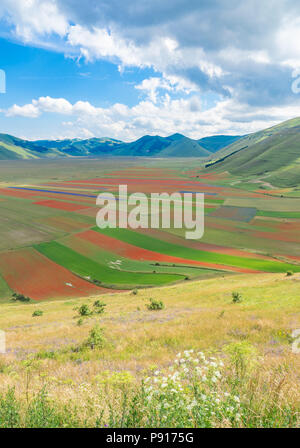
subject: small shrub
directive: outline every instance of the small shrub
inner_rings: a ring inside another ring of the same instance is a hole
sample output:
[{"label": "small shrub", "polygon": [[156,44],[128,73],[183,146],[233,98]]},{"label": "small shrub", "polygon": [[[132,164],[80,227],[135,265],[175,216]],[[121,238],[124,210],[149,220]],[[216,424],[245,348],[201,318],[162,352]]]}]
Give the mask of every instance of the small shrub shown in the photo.
[{"label": "small shrub", "polygon": [[89,334],[89,336],[85,343],[84,342],[84,347],[89,347],[87,348],[96,349],[94,348],[100,349],[104,348],[106,341],[106,340],[104,336],[104,332],[103,328],[102,328],[97,325],[92,328],[92,329]]},{"label": "small shrub", "polygon": [[78,311],[81,317],[82,316],[84,317],[92,315],[93,313],[90,309],[88,305],[87,304],[83,304],[79,309]]},{"label": "small shrub", "polygon": [[93,283],[99,286],[103,283],[102,282],[96,279],[95,280],[94,278]]},{"label": "small shrub", "polygon": [[242,295],[238,292],[232,292],[232,299],[233,303],[241,303],[242,301]]},{"label": "small shrub", "polygon": [[75,424],[72,421],[72,415],[70,415],[70,410],[66,408],[60,411],[55,404],[51,402],[45,389],[42,389],[34,398],[31,402],[26,414],[26,421],[25,423],[27,428],[49,428],[70,427]]},{"label": "small shrub", "polygon": [[149,299],[149,304],[146,305],[148,309],[149,310],[154,311],[159,310],[163,310],[165,307],[164,303],[161,301],[156,300],[152,298]]},{"label": "small shrub", "polygon": [[31,299],[30,298],[25,296],[22,294],[14,293],[12,297],[12,300],[16,301],[25,302],[27,303],[31,301]]},{"label": "small shrub", "polygon": [[32,315],[32,317],[36,317],[43,316],[43,311],[41,310],[35,310]]},{"label": "small shrub", "polygon": [[287,271],[286,276],[293,276],[293,272],[291,271]]},{"label": "small shrub", "polygon": [[234,368],[236,379],[240,380],[241,379],[256,366],[258,359],[258,353],[256,348],[250,343],[246,341],[242,341],[240,342],[234,342],[229,344],[224,347],[224,352],[230,356],[231,363]]},{"label": "small shrub", "polygon": [[132,290],[131,294],[133,295],[137,295],[138,294],[138,290],[136,288]]},{"label": "small shrub", "polygon": [[106,304],[103,302],[99,300],[98,300],[94,302],[94,308],[96,313],[99,314],[103,314],[105,311]]},{"label": "small shrub", "polygon": [[0,395],[0,428],[14,428],[19,427],[20,421],[20,406],[15,396],[15,389],[9,389],[5,396]]}]

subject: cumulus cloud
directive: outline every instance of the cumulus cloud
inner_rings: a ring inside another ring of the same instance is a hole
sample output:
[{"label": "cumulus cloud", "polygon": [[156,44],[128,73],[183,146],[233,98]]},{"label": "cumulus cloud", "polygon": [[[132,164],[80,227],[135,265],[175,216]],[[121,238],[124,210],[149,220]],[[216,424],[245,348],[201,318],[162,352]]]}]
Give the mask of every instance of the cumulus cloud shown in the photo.
[{"label": "cumulus cloud", "polygon": [[[90,117],[96,122],[101,115],[103,129],[110,136],[109,130],[126,138],[139,134],[139,129],[150,133],[165,129],[179,131],[184,129],[194,135],[201,129],[209,130],[213,129],[205,124],[209,118],[216,121],[215,130],[220,128],[246,131],[245,126],[236,123],[249,123],[251,118],[254,127],[260,127],[280,117],[291,118],[287,113],[297,113],[298,97],[291,91],[292,71],[300,66],[300,3],[293,0],[203,0],[138,0],[91,0],[87,3],[77,0],[1,0],[0,15],[8,20],[16,37],[26,42],[56,45],[59,38],[63,44],[60,48],[66,48],[88,61],[105,59],[120,66],[120,71],[127,67],[151,68],[157,73],[135,86],[146,99],[132,108],[122,105],[116,105],[106,109],[95,108],[92,104],[79,101],[72,105],[63,99],[53,101],[49,96],[25,106],[12,106],[6,114],[37,117],[41,112],[53,112],[78,116],[78,120]],[[210,92],[218,97],[217,104],[208,111],[201,110],[202,95]],[[186,119],[178,113],[179,106],[187,115]],[[238,121],[237,114],[244,114]],[[178,93],[182,98],[178,100]]]},{"label": "cumulus cloud", "polygon": [[62,37],[64,37],[68,31],[69,26],[67,18],[59,11],[59,7],[56,0],[1,0],[0,10],[0,14],[6,17],[8,21],[14,25],[16,35],[25,41],[33,41],[37,36],[54,33]]},{"label": "cumulus cloud", "polygon": [[[300,63],[299,37],[300,31],[300,4],[292,0],[206,0],[195,0],[152,0],[128,1],[112,0],[90,0],[88,5],[79,0],[2,0],[0,13],[5,14],[14,26],[16,34],[22,39],[34,41],[38,37],[40,41],[52,33],[61,36],[71,48],[88,60],[99,58],[109,59],[123,66],[152,67],[157,71],[168,76],[176,76],[197,86],[202,91],[211,90],[223,95],[239,96],[239,88],[244,89],[247,78],[245,68],[251,68],[254,78],[263,77],[275,90],[282,71],[282,65]],[[255,95],[255,87],[250,83],[247,88],[253,90],[252,98],[260,99],[260,94]],[[270,63],[273,69],[267,69]],[[271,76],[274,71],[278,76]]]},{"label": "cumulus cloud", "polygon": [[[71,137],[86,138],[94,136],[108,136],[127,141],[131,141],[144,135],[146,130],[148,134],[166,136],[176,132],[180,132],[195,139],[210,135],[223,133],[228,134],[243,134],[256,131],[272,125],[273,123],[282,121],[292,116],[296,116],[298,108],[294,106],[261,108],[260,109],[242,105],[231,99],[220,101],[208,110],[204,110],[197,94],[186,98],[173,99],[167,94],[156,103],[149,99],[143,100],[133,107],[118,103],[106,108],[96,107],[88,102],[78,101],[73,104],[62,98],[42,97],[22,106],[15,105],[5,111],[7,116],[19,116],[35,118],[45,113],[59,114],[64,118],[63,125],[66,129],[65,136]],[[67,122],[64,117],[68,117]]]}]

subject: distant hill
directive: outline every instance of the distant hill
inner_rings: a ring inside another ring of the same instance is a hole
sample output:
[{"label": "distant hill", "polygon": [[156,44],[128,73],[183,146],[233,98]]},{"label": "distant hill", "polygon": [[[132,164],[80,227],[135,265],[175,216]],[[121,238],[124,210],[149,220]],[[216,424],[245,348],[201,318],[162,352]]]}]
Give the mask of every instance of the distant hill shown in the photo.
[{"label": "distant hill", "polygon": [[190,139],[186,137],[181,138],[181,139],[173,141],[173,143],[160,152],[160,157],[207,157],[211,155],[209,151],[201,146],[197,141]]},{"label": "distant hill", "polygon": [[107,138],[89,138],[91,139],[80,140],[82,139],[50,140],[43,140],[35,141],[34,144],[53,150],[57,150],[65,155],[74,156],[86,156],[106,154],[111,154],[114,148],[122,143],[121,141],[113,139]]},{"label": "distant hill", "polygon": [[123,143],[114,151],[114,155],[125,156],[156,156],[164,149],[172,143],[168,138],[157,136],[153,136],[147,135],[142,137],[136,141],[129,143]]},{"label": "distant hill", "polygon": [[287,121],[275,126],[259,132],[245,136],[229,146],[220,150],[206,166],[208,170],[221,171],[227,171],[235,175],[243,176],[247,177],[254,176],[264,177],[266,181],[274,185],[283,187],[290,186],[296,186],[300,184],[300,117]]},{"label": "distant hill", "polygon": [[217,135],[215,136],[205,137],[198,140],[198,143],[204,148],[213,153],[214,153],[227,146],[242,138],[244,136],[237,136],[221,135]]},{"label": "distant hill", "polygon": [[0,160],[8,160],[27,159],[52,158],[60,156],[60,152],[55,149],[50,149],[33,142],[26,141],[6,134],[0,134]]}]

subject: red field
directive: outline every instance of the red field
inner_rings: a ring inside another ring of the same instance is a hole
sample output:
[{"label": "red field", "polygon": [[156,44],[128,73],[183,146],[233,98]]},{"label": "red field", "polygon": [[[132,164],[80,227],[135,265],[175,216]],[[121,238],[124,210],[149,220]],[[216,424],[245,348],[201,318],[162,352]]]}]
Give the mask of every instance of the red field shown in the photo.
[{"label": "red field", "polygon": [[76,211],[86,208],[88,207],[82,204],[76,204],[62,201],[50,200],[46,200],[44,201],[34,202],[35,205],[38,205],[67,211]]},{"label": "red field", "polygon": [[20,250],[7,252],[0,254],[0,269],[3,277],[12,290],[36,300],[65,297],[78,297],[106,293],[112,291],[97,286],[76,276],[66,269],[48,259],[32,248],[28,248]]}]

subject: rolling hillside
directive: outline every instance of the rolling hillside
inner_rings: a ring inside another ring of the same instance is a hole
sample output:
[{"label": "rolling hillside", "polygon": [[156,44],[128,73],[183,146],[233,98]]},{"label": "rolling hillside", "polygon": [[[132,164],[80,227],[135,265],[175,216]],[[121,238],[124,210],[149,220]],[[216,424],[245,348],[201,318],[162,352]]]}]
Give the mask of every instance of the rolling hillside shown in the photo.
[{"label": "rolling hillside", "polygon": [[271,184],[281,187],[293,187],[300,184],[300,118],[296,118],[285,122],[271,128],[244,137],[223,149],[217,153],[218,160],[214,154],[214,159],[206,167],[215,171],[227,171],[232,174],[246,177],[253,176],[262,177]]},{"label": "rolling hillside", "polygon": [[56,157],[61,155],[57,149],[50,149],[39,145],[32,142],[27,141],[5,134],[0,134],[0,160],[6,160],[29,159],[38,159],[43,158]]}]

